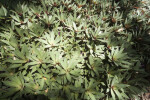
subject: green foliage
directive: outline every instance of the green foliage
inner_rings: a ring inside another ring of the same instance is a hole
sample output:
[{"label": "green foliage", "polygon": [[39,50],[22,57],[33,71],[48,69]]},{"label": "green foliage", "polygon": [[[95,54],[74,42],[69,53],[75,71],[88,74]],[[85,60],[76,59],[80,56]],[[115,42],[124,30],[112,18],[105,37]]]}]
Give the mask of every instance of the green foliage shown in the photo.
[{"label": "green foliage", "polygon": [[[150,53],[150,2],[147,0],[143,1],[139,0],[60,0],[28,0],[28,2],[10,2],[7,4],[1,1],[0,16],[0,62],[0,99],[15,100],[28,97],[35,99],[33,95],[45,95],[50,100],[126,100],[130,98],[138,98],[139,95],[146,91],[146,89],[149,85],[147,78],[149,76],[150,68],[149,51]],[[16,4],[15,7],[9,6],[11,4]]]}]

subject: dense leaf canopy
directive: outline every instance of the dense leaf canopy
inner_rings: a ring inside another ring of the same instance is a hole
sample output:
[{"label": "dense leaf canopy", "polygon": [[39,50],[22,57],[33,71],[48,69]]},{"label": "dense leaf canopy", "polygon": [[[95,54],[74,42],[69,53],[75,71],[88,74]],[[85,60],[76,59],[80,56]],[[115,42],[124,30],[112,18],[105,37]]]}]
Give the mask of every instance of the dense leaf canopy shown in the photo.
[{"label": "dense leaf canopy", "polygon": [[130,98],[138,98],[139,94],[146,92],[146,88],[149,84],[147,78],[150,72],[150,27],[150,1],[146,0],[33,0],[23,1],[1,0],[0,3],[0,59],[0,100],[16,100],[20,98],[23,100],[36,99],[36,95],[42,95],[46,96],[45,100],[49,99],[50,100],[127,100]]}]

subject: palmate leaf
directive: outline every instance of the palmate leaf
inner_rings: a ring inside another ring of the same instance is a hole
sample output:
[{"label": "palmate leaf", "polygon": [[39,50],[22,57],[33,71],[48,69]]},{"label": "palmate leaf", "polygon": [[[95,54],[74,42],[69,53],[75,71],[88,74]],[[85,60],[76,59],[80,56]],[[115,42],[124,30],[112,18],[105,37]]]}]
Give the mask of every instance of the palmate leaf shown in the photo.
[{"label": "palmate leaf", "polygon": [[78,16],[76,10],[73,15],[71,14],[69,15],[69,19],[70,19],[75,22],[79,23],[81,21],[81,17],[82,15],[81,14],[79,15]]},{"label": "palmate leaf", "polygon": [[99,72],[101,72],[105,71],[104,67],[103,69],[102,66],[100,66],[102,63],[101,59],[92,57],[91,55],[89,58],[89,63],[91,64],[87,64],[88,66],[91,70],[91,73],[93,77],[96,73],[97,76],[99,76]]},{"label": "palmate leaf", "polygon": [[101,38],[101,34],[102,34],[104,33],[100,30],[103,30],[99,27],[97,28],[94,29],[96,30],[91,30],[93,29],[89,30],[90,32],[91,37],[94,39]]},{"label": "palmate leaf", "polygon": [[16,30],[18,34],[22,37],[24,37],[24,33],[23,35],[24,31],[25,30],[15,27]]},{"label": "palmate leaf", "polygon": [[[0,12],[0,17],[1,17],[7,16],[8,12],[7,9],[2,6],[1,5]],[[0,19],[1,19],[2,18],[0,18]]]},{"label": "palmate leaf", "polygon": [[17,50],[14,52],[16,56],[17,57],[24,60],[25,58],[24,54],[22,53],[18,50]]},{"label": "palmate leaf", "polygon": [[113,90],[111,88],[111,95],[113,99],[114,100],[116,100],[116,97]]},{"label": "palmate leaf", "polygon": [[19,89],[20,90],[22,88],[21,85],[22,87],[24,83],[22,79],[21,78],[23,77],[19,76],[20,77],[14,76],[16,77],[11,77],[10,80],[12,81],[5,81],[3,82],[6,86],[15,87]]},{"label": "palmate leaf", "polygon": [[33,44],[32,47],[31,52],[32,52],[29,59],[30,60],[32,61],[28,64],[30,65],[41,64],[47,63],[51,63],[49,59],[50,57],[49,58],[49,53],[44,51],[43,48],[44,47],[36,48],[38,47]]},{"label": "palmate leaf", "polygon": [[84,98],[85,99],[96,100],[104,97],[104,94],[103,93],[99,93],[96,91],[99,91],[95,89],[98,87],[99,83],[100,82],[98,82],[93,78],[89,79],[91,80],[89,82],[85,77],[84,81],[84,85],[85,87],[83,92],[82,90],[82,95]]},{"label": "palmate leaf", "polygon": [[71,82],[71,77],[69,73],[68,74],[67,72],[66,77],[69,82]]},{"label": "palmate leaf", "polygon": [[77,32],[82,32],[83,30],[82,31],[83,24],[80,24],[80,26],[77,26],[75,22],[72,22],[74,31]]},{"label": "palmate leaf", "polygon": [[[29,69],[33,70],[31,72],[31,74],[35,72],[37,69],[38,66],[39,68],[39,65],[34,65],[36,66],[33,66]],[[37,63],[36,62],[36,64],[37,64]]]},{"label": "palmate leaf", "polygon": [[[22,93],[16,94],[18,92],[22,92],[22,91],[24,88],[24,82],[23,77],[20,73],[19,76],[13,76],[9,78],[11,80],[9,81],[3,81],[4,85],[8,87],[6,94],[4,91],[5,96],[4,94],[4,98],[11,96],[15,94],[15,96],[13,98],[16,96],[17,97],[23,96],[22,95]],[[2,97],[3,99],[3,96]]]},{"label": "palmate leaf", "polygon": [[91,99],[92,100],[96,100],[95,96],[91,93],[88,93],[88,94]]},{"label": "palmate leaf", "polygon": [[23,15],[23,17],[25,17],[25,13],[29,10],[27,5],[24,3],[22,4],[21,3],[17,4],[17,7],[15,9],[15,10],[19,15]]},{"label": "palmate leaf", "polygon": [[114,90],[114,91],[120,100],[123,99],[122,95],[118,90]]},{"label": "palmate leaf", "polygon": [[119,100],[123,99],[127,99],[128,97],[125,92],[128,87],[129,87],[131,86],[127,84],[123,84],[121,83],[122,79],[119,79],[116,75],[114,78],[110,78],[111,82],[110,80],[111,87],[110,88],[111,95],[113,99],[114,100],[116,100],[118,97]]},{"label": "palmate leaf", "polygon": [[17,68],[22,66],[22,64],[13,64],[9,66],[10,69]]},{"label": "palmate leaf", "polygon": [[48,26],[48,27],[55,22],[55,16],[49,16],[45,13],[43,17],[44,24],[45,22]]},{"label": "palmate leaf", "polygon": [[114,46],[112,49],[112,54],[114,59],[116,60],[120,58],[121,58],[127,54],[123,54],[123,50],[125,49],[121,48],[119,51],[119,47],[115,48],[117,49],[115,50]]},{"label": "palmate leaf", "polygon": [[116,47],[112,47],[111,51],[112,50],[110,55],[109,53],[110,60],[111,58],[113,62],[118,66],[119,65],[124,68],[130,68],[131,64],[132,66],[133,64],[127,60],[131,58],[127,55],[130,55],[124,52],[124,51],[123,45],[119,50],[119,47],[114,48]]},{"label": "palmate leaf", "polygon": [[40,82],[40,89],[42,90],[44,86],[44,84],[45,82],[43,81],[46,81],[42,78]]},{"label": "palmate leaf", "polygon": [[53,51],[49,52],[50,54],[51,60],[52,58],[52,63],[51,64],[55,65],[59,64],[62,59],[63,53],[61,51],[51,50]]},{"label": "palmate leaf", "polygon": [[[15,94],[16,92],[18,92],[18,89],[13,87],[13,88],[10,88],[7,90],[7,92],[4,92],[4,94],[0,97],[0,99],[2,99],[2,100],[6,100],[6,98],[7,98],[13,95],[13,94]],[[5,95],[4,95],[5,94]],[[7,100],[8,100],[8,99]]]},{"label": "palmate leaf", "polygon": [[68,61],[68,68],[75,68],[78,63],[78,60],[76,58],[72,58],[72,59]]},{"label": "palmate leaf", "polygon": [[24,89],[25,93],[33,93],[39,89],[39,86],[36,84],[32,82],[28,83],[26,83],[25,86],[27,88]]},{"label": "palmate leaf", "polygon": [[57,15],[56,13],[55,16],[58,20],[59,22],[63,22],[64,23],[65,19],[66,21],[67,15],[66,13],[61,13],[63,12],[59,13],[58,9],[57,11]]},{"label": "palmate leaf", "polygon": [[73,69],[75,70],[71,70],[70,73],[72,75],[76,76],[80,76],[81,74],[81,69]]},{"label": "palmate leaf", "polygon": [[58,75],[63,77],[63,78],[66,83],[66,79],[70,82],[73,77],[76,77],[80,75],[81,71],[78,69],[74,67],[77,65],[78,61],[74,60],[76,59],[67,60],[66,58],[60,62],[61,68],[60,66],[56,66],[57,70],[55,69],[52,71],[59,74]]},{"label": "palmate leaf", "polygon": [[18,15],[16,14],[15,16],[11,15],[12,18],[19,23],[21,22],[21,21]]},{"label": "palmate leaf", "polygon": [[25,60],[15,60],[9,59],[5,61],[7,62],[19,64],[20,62],[22,64],[28,62]]},{"label": "palmate leaf", "polygon": [[[28,53],[27,48],[22,48],[21,52],[20,49],[19,51],[17,47],[15,51],[14,52],[14,56],[13,54],[11,58],[11,56],[6,60],[5,61],[5,62],[9,62],[13,64],[12,65],[11,64],[9,68],[16,68],[22,66],[18,64],[22,64],[28,62]],[[23,45],[23,46],[27,47],[24,45]]]},{"label": "palmate leaf", "polygon": [[55,34],[52,30],[52,32],[46,33],[43,37],[43,39],[39,39],[37,40],[45,44],[45,48],[50,48],[59,46],[60,40],[60,38],[56,35]]},{"label": "palmate leaf", "polygon": [[18,48],[18,40],[13,36],[12,35],[9,41],[9,43],[12,47],[17,48]]},{"label": "palmate leaf", "polygon": [[43,35],[45,30],[43,26],[41,24],[33,23],[32,23],[29,28],[31,30],[30,34],[31,32],[32,36],[37,37],[39,37]]},{"label": "palmate leaf", "polygon": [[33,4],[30,5],[31,9],[30,7],[31,12],[29,13],[33,12],[31,13],[33,14],[39,18],[40,16],[40,12],[41,14],[42,10],[41,6],[38,6],[38,7]]}]

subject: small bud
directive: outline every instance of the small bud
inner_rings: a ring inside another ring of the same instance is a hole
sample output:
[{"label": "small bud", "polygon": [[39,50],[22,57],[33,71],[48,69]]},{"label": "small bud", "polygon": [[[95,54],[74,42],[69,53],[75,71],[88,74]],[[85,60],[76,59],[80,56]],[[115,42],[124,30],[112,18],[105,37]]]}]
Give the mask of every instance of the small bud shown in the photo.
[{"label": "small bud", "polygon": [[104,21],[106,21],[106,18],[104,17],[101,19]]},{"label": "small bud", "polygon": [[47,80],[47,78],[45,77],[42,78],[45,80]]},{"label": "small bud", "polygon": [[46,94],[48,91],[48,89],[46,89],[45,92]]},{"label": "small bud", "polygon": [[13,57],[13,60],[16,60],[16,57]]},{"label": "small bud", "polygon": [[57,7],[56,6],[58,5],[54,2],[53,6]]},{"label": "small bud", "polygon": [[60,32],[58,32],[59,37],[60,36]]},{"label": "small bud", "polygon": [[125,28],[121,28],[119,29],[115,32],[119,32],[118,33],[123,31],[124,29]]},{"label": "small bud", "polygon": [[78,8],[81,8],[82,6],[83,5],[78,5]]},{"label": "small bud", "polygon": [[146,4],[146,1],[141,1],[141,3]]},{"label": "small bud", "polygon": [[19,16],[22,16],[22,13],[18,13]]},{"label": "small bud", "polygon": [[21,24],[23,24],[23,21],[20,21]]},{"label": "small bud", "polygon": [[41,16],[37,13],[34,14],[39,18]]},{"label": "small bud", "polygon": [[140,38],[139,36],[138,40],[142,40],[141,36]]},{"label": "small bud", "polygon": [[72,11],[72,8],[70,7],[69,6],[68,11]]},{"label": "small bud", "polygon": [[150,31],[149,30],[148,35],[150,35]]},{"label": "small bud", "polygon": [[12,71],[10,74],[11,75],[13,75]]},{"label": "small bud", "polygon": [[46,11],[44,12],[48,15],[49,14],[48,11]]},{"label": "small bud", "polygon": [[116,23],[116,19],[114,18],[112,18],[112,22],[115,23]]},{"label": "small bud", "polygon": [[29,22],[32,22],[31,18],[30,20],[29,18]]},{"label": "small bud", "polygon": [[130,26],[129,24],[125,24],[125,28],[127,29],[131,27]]}]

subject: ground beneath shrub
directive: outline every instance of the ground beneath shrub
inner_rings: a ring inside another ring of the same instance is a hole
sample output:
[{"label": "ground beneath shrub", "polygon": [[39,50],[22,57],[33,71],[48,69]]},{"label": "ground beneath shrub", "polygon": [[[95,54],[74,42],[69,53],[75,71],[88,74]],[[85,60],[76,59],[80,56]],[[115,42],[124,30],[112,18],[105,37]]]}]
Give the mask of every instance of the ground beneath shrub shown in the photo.
[{"label": "ground beneath shrub", "polygon": [[146,93],[142,95],[141,100],[150,100],[150,86],[148,89],[148,93]]},{"label": "ground beneath shrub", "polygon": [[150,91],[149,93],[145,93],[142,97],[142,100],[150,100]]},{"label": "ground beneath shrub", "polygon": [[[150,86],[148,89],[148,92],[143,94],[144,95],[139,96],[140,100],[150,100]],[[132,100],[138,100],[136,99],[129,99]]]}]

